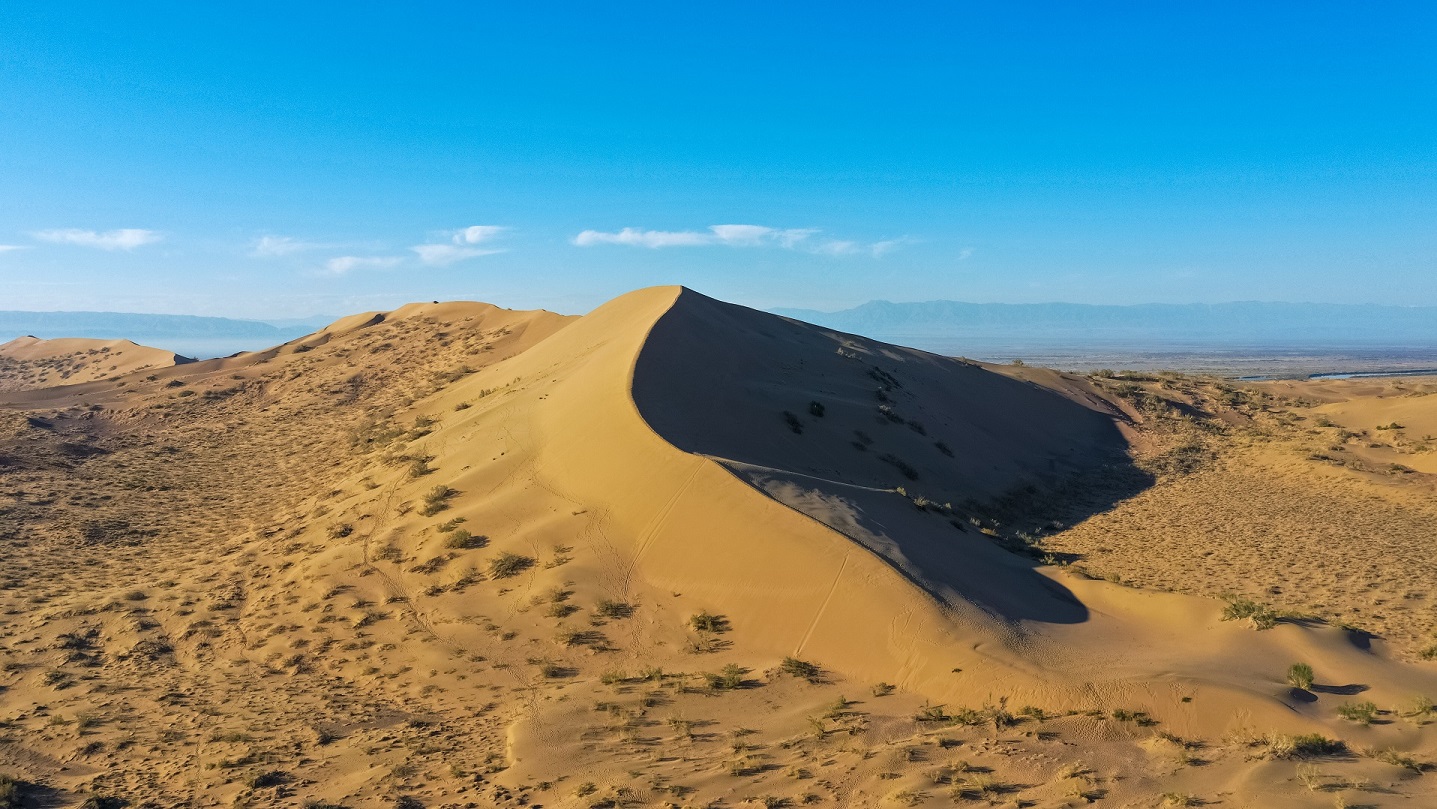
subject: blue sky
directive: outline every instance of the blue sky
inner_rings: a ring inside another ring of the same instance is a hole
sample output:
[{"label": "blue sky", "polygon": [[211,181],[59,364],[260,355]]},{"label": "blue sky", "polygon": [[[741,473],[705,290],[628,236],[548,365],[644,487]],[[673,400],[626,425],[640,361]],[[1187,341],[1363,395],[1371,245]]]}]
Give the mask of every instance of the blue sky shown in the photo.
[{"label": "blue sky", "polygon": [[1263,300],[1437,304],[1437,5],[1429,4],[1248,3],[714,4],[45,3],[16,0],[0,7],[0,309],[96,309],[280,318],[391,307],[407,300],[467,298],[578,313],[634,287],[676,282],[746,305],[839,308],[872,299],[1119,303]]}]

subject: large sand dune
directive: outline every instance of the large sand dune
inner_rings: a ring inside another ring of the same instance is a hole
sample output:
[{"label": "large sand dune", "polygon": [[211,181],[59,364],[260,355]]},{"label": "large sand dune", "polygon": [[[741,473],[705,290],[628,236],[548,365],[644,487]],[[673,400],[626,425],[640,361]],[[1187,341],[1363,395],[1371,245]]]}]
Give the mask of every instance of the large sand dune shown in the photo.
[{"label": "large sand dune", "polygon": [[[579,319],[472,304],[428,304],[354,316],[284,347],[125,377],[10,394],[0,453],[10,498],[0,514],[0,537],[12,555],[3,632],[9,741],[0,747],[0,769],[77,798],[90,791],[173,805],[280,805],[310,798],[360,805],[483,805],[519,802],[574,806],[815,802],[867,806],[972,800],[1025,805],[1229,803],[1256,806],[1330,805],[1335,794],[1378,806],[1432,798],[1420,764],[1437,753],[1418,695],[1437,694],[1432,666],[1370,634],[1288,616],[1264,631],[1224,615],[1214,587],[1132,588],[1123,579],[1162,575],[1169,558],[1148,558],[1139,527],[1106,538],[1098,527],[1221,468],[1190,469],[1278,410],[1211,406],[1206,382],[1112,382],[1028,369],[997,369],[865,340],[666,287],[632,292]],[[1285,678],[1291,663],[1311,663],[1317,682],[1295,689]],[[1354,419],[1354,398],[1302,405]],[[1338,706],[1374,701],[1366,724],[1339,717]],[[1184,537],[1197,554],[1211,540],[1190,529]],[[1289,440],[1277,415],[1267,445]],[[1122,560],[1083,543],[1123,545]],[[1420,406],[1390,416],[1424,424]],[[1313,732],[1338,744],[1300,743]]]}]

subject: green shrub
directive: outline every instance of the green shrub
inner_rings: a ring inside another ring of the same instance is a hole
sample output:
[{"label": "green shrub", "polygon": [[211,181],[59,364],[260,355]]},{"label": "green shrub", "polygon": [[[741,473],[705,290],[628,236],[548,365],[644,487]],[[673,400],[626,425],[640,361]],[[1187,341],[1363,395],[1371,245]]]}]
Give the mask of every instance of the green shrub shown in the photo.
[{"label": "green shrub", "polygon": [[703,611],[690,617],[690,625],[696,631],[718,633],[728,631],[730,622],[723,616],[713,614]]},{"label": "green shrub", "polygon": [[1269,756],[1282,759],[1344,754],[1347,749],[1343,742],[1326,738],[1318,734],[1287,735],[1283,734],[1269,734],[1263,741]]},{"label": "green shrub", "polygon": [[1276,624],[1278,617],[1277,613],[1268,607],[1245,597],[1237,596],[1224,596],[1227,603],[1222,614],[1222,620],[1226,621],[1247,619],[1255,629],[1262,630],[1270,629]]},{"label": "green shrub", "polygon": [[424,505],[420,512],[425,516],[432,516],[442,511],[448,507],[448,500],[459,493],[455,490],[445,485],[437,485],[424,494],[423,499]]},{"label": "green shrub", "polygon": [[474,535],[464,529],[455,529],[445,538],[444,547],[451,549],[470,549],[481,548],[487,545],[488,537],[481,535]]},{"label": "green shrub", "polygon": [[718,673],[703,673],[706,686],[711,690],[732,690],[742,686],[744,675],[748,673],[748,669],[743,668],[735,664],[728,664]]},{"label": "green shrub", "polygon": [[530,557],[508,552],[504,552],[490,560],[489,569],[491,578],[498,579],[512,577],[532,566],[535,560]]},{"label": "green shrub", "polygon": [[1345,703],[1337,708],[1337,712],[1342,718],[1369,726],[1378,714],[1377,706],[1371,700],[1358,703]]},{"label": "green shrub", "polygon": [[786,657],[781,661],[780,670],[786,674],[805,679],[812,682],[820,678],[821,669],[815,664],[792,657]]},{"label": "green shrub", "polygon": [[1314,673],[1312,667],[1305,663],[1296,663],[1289,667],[1287,674],[1287,681],[1296,688],[1305,690],[1311,688],[1314,682]]},{"label": "green shrub", "polygon": [[612,619],[621,619],[630,617],[634,611],[633,605],[623,601],[611,599],[602,599],[595,605],[595,613],[602,617]]}]

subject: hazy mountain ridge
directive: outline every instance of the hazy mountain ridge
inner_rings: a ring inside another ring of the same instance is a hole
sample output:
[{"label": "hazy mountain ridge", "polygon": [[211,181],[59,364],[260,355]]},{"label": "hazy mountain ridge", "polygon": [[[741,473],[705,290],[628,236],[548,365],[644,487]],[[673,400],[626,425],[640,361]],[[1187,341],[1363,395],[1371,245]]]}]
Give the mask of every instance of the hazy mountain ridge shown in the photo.
[{"label": "hazy mountain ridge", "polygon": [[259,350],[307,335],[334,318],[319,317],[271,322],[205,316],[78,311],[0,311],[0,342],[22,336],[32,336],[44,339],[66,338],[123,339],[167,349],[184,355],[201,357],[226,355],[242,350]]},{"label": "hazy mountain ridge", "polygon": [[1140,340],[1203,342],[1219,345],[1251,344],[1317,346],[1408,343],[1414,340],[1437,343],[1437,307],[1251,302],[1196,304],[1099,305],[1064,303],[1025,304],[971,303],[945,300],[905,303],[878,300],[836,312],[783,308],[770,310],[774,313],[836,329],[885,338],[896,335],[942,340],[980,333],[992,340],[1041,342],[1078,337],[1090,342]]}]

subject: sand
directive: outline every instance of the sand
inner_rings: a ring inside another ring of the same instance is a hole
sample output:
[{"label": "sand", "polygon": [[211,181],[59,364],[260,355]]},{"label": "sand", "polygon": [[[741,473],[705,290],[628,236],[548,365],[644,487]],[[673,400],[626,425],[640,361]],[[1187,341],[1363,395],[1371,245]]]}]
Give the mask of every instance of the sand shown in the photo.
[{"label": "sand", "polygon": [[117,378],[150,369],[164,368],[192,361],[171,352],[139,345],[127,340],[102,340],[82,338],[41,339],[23,336],[0,345],[0,390],[23,390]]},{"label": "sand", "polygon": [[[664,286],[628,294],[579,319],[456,302],[357,315],[273,350],[56,386],[29,381],[0,397],[0,539],[8,553],[0,591],[0,769],[60,806],[105,794],[139,805],[554,806],[892,805],[1161,806],[1419,805],[1436,794],[1422,768],[1437,755],[1437,737],[1419,697],[1437,695],[1437,663],[1428,661],[1432,484],[1423,382],[1236,385],[1187,377],[1093,378],[954,360],[821,329]],[[1223,617],[1222,593],[1246,594],[1282,612],[1268,630]],[[1296,690],[1285,679],[1292,663],[1311,663],[1316,682]],[[1330,750],[1292,749],[1301,733],[1333,741]],[[1372,717],[1342,718],[1339,706],[1372,701]]]}]

